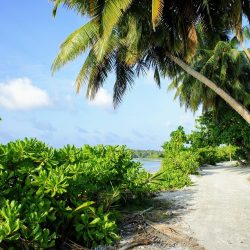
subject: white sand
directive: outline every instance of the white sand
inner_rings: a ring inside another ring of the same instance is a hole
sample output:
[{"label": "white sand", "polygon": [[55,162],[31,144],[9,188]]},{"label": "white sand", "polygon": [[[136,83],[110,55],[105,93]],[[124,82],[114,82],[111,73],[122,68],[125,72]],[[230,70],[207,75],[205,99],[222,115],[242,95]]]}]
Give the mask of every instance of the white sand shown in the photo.
[{"label": "white sand", "polygon": [[188,188],[184,191],[162,193],[162,198],[171,199],[175,200],[176,204],[182,206],[179,210],[179,223],[184,232],[197,239],[200,244],[208,250],[241,250],[246,249],[250,250],[250,182],[248,178],[250,177],[250,167],[244,168],[221,165],[203,168],[201,172],[201,176],[192,176],[194,186]]}]

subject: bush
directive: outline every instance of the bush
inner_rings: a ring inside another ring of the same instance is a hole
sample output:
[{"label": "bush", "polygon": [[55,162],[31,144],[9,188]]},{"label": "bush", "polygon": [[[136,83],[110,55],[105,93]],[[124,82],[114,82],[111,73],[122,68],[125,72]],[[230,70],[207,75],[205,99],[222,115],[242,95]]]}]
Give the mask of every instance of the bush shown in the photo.
[{"label": "bush", "polygon": [[215,165],[217,161],[218,163],[217,154],[217,147],[207,146],[208,147],[198,148],[194,150],[197,151],[197,152],[199,156],[199,161],[200,165],[208,164]]},{"label": "bush", "polygon": [[199,159],[200,165],[207,164],[215,165],[217,163],[225,161],[232,160],[232,158],[236,157],[237,147],[229,145],[224,145],[226,146],[209,146],[201,148],[193,149],[195,151],[199,154]]},{"label": "bush", "polygon": [[170,136],[171,137],[169,141],[164,143],[163,147],[164,151],[164,157],[162,163],[161,172],[163,172],[164,183],[163,186],[165,188],[180,188],[191,184],[191,181],[189,175],[196,173],[199,166],[199,156],[197,153],[190,150],[185,147],[185,143],[187,139],[184,131],[183,127],[179,127],[177,130],[172,132]]},{"label": "bush", "polygon": [[181,151],[173,153],[174,152],[165,152],[165,155],[162,164],[162,169],[161,169],[164,173],[163,175],[165,179],[164,186],[164,188],[181,188],[192,183],[191,182],[189,175],[191,174],[195,174],[196,173],[199,166],[198,155],[191,151],[187,150],[185,151]]},{"label": "bush", "polygon": [[69,240],[73,241],[85,246],[90,247],[100,244],[109,244],[118,239],[115,212],[112,206],[121,204],[131,199],[136,199],[151,194],[151,175],[141,168],[140,164],[132,161],[131,152],[123,146],[100,146],[91,147],[87,145],[82,148],[77,148],[73,146],[68,146],[58,150],[50,147],[34,139],[12,142],[0,146],[0,246],[4,249],[11,247],[15,249],[46,248],[60,248]]}]

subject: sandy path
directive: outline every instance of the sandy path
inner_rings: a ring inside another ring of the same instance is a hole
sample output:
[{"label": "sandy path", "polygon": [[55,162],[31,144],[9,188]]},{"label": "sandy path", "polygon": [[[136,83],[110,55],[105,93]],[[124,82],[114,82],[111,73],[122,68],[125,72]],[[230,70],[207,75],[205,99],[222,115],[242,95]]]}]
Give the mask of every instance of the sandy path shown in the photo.
[{"label": "sandy path", "polygon": [[196,176],[192,177],[194,185],[184,191],[180,191],[162,194],[162,198],[172,199],[179,206],[179,210],[177,209],[180,227],[187,233],[198,240],[198,242],[208,250],[240,250],[246,249],[250,250],[250,182],[248,179],[250,176],[250,168],[226,167],[222,165],[215,167],[205,167],[201,172],[201,176]]}]

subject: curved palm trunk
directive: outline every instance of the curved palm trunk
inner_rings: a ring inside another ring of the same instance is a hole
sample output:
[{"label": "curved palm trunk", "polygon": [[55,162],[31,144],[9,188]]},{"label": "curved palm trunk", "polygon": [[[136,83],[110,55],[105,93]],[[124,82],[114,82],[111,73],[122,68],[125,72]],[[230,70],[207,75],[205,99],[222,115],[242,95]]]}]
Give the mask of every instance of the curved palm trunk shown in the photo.
[{"label": "curved palm trunk", "polygon": [[167,52],[167,56],[184,70],[188,73],[211,89],[217,94],[227,103],[237,112],[250,124],[250,112],[242,105],[234,99],[228,94],[214,83],[206,77],[193,69],[188,65],[180,59],[174,56]]},{"label": "curved palm trunk", "polygon": [[245,46],[243,42],[239,43],[241,44],[241,46],[249,60],[250,60],[250,53],[246,47]]}]

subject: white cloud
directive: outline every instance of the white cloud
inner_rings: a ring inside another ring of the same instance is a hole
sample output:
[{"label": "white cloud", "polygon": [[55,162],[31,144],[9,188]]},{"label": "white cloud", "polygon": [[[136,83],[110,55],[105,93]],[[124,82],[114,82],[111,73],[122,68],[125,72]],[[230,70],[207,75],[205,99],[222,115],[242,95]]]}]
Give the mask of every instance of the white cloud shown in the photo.
[{"label": "white cloud", "polygon": [[29,78],[18,78],[9,81],[5,83],[0,83],[0,106],[8,109],[15,110],[26,110],[31,109],[48,106],[52,103],[46,91],[41,89],[33,84]]},{"label": "white cloud", "polygon": [[112,97],[108,91],[103,88],[100,88],[94,99],[95,100],[88,101],[89,104],[93,106],[97,106],[105,108],[111,108],[112,106]]}]

